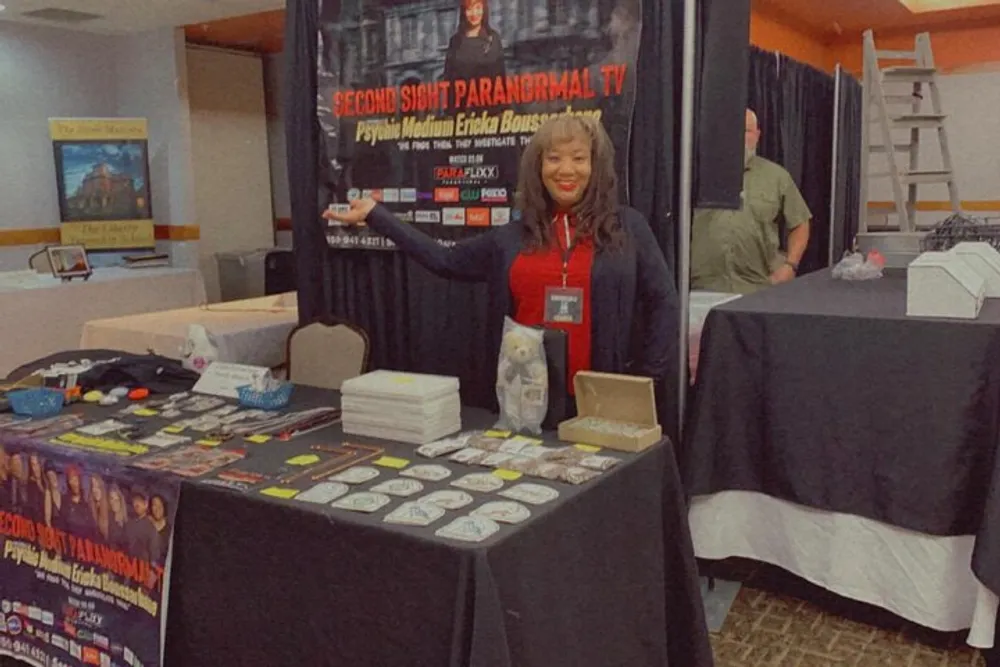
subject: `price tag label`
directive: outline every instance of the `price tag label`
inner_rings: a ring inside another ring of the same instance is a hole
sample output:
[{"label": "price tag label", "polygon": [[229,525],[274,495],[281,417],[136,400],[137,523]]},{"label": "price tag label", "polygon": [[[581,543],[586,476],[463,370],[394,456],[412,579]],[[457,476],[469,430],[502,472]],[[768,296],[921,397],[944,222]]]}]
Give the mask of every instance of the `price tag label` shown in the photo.
[{"label": "price tag label", "polygon": [[261,491],[260,494],[268,496],[283,499],[291,499],[298,495],[299,491],[295,489],[276,487],[271,487]]},{"label": "price tag label", "polygon": [[372,462],[376,465],[389,468],[398,469],[405,468],[410,462],[405,459],[387,456],[384,456]]}]

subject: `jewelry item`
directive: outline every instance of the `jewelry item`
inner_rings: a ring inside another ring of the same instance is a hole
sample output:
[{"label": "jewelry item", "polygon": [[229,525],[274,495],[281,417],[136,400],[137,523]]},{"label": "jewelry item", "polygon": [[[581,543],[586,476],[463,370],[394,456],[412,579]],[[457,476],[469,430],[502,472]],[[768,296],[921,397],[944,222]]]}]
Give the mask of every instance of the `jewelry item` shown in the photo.
[{"label": "jewelry item", "polygon": [[488,452],[480,449],[472,448],[465,448],[453,454],[449,457],[449,460],[468,465],[474,465],[483,460],[488,456]]},{"label": "jewelry item", "polygon": [[487,518],[497,522],[512,524],[518,524],[528,519],[531,515],[530,510],[522,504],[514,501],[495,501],[486,503],[469,513],[472,516],[479,516]]},{"label": "jewelry item", "polygon": [[607,471],[619,464],[620,460],[616,458],[608,456],[591,455],[585,457],[578,462],[580,466],[600,471]]},{"label": "jewelry item", "polygon": [[464,491],[450,490],[439,490],[427,495],[422,498],[419,502],[434,504],[448,510],[456,510],[466,506],[473,502],[473,497]]},{"label": "jewelry item", "polygon": [[344,497],[332,503],[332,507],[339,509],[364,513],[371,513],[380,509],[391,502],[391,498],[385,494],[366,492],[359,492]]},{"label": "jewelry item", "polygon": [[549,487],[537,484],[529,483],[522,483],[513,487],[500,491],[498,495],[514,500],[516,500],[533,505],[540,505],[556,499],[559,495],[558,491]]},{"label": "jewelry item", "polygon": [[491,519],[479,516],[468,516],[456,519],[447,525],[437,530],[434,535],[445,538],[469,542],[481,542],[499,531],[499,525]]},{"label": "jewelry item", "polygon": [[489,473],[474,473],[466,475],[451,482],[451,486],[473,491],[485,493],[495,491],[503,487],[504,483],[501,479],[494,475]]},{"label": "jewelry item", "polygon": [[323,482],[299,494],[295,499],[299,501],[320,504],[325,504],[330,503],[345,495],[349,492],[350,488],[345,484],[337,482]]},{"label": "jewelry item", "polygon": [[600,476],[600,473],[594,470],[580,467],[566,467],[562,473],[561,480],[568,483],[576,485],[582,484]]},{"label": "jewelry item", "polygon": [[353,467],[331,476],[327,479],[334,481],[350,484],[362,484],[370,481],[378,477],[381,473],[376,468],[368,466],[362,466],[358,467]]},{"label": "jewelry item", "polygon": [[413,466],[398,473],[402,476],[414,478],[434,482],[443,480],[451,476],[451,471],[445,466],[426,464]]},{"label": "jewelry item", "polygon": [[374,486],[370,490],[373,492],[377,492],[399,497],[408,497],[423,491],[424,487],[422,483],[414,479],[397,478],[388,480]]},{"label": "jewelry item", "polygon": [[383,520],[385,523],[418,526],[427,526],[445,515],[445,509],[437,505],[423,502],[406,502],[385,516]]}]

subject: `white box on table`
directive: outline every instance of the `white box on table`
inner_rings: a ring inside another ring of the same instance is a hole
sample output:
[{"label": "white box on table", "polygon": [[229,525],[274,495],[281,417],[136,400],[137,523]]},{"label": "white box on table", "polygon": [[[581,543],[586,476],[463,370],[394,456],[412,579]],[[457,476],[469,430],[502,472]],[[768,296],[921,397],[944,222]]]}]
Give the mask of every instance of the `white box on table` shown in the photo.
[{"label": "white box on table", "polygon": [[977,318],[985,298],[986,284],[983,278],[958,254],[951,252],[924,252],[907,267],[907,303],[906,312],[907,316],[970,319]]},{"label": "white box on table", "polygon": [[985,297],[990,298],[1000,297],[1000,253],[993,246],[986,242],[961,242],[952,248],[951,252],[958,255],[984,279],[986,288]]}]

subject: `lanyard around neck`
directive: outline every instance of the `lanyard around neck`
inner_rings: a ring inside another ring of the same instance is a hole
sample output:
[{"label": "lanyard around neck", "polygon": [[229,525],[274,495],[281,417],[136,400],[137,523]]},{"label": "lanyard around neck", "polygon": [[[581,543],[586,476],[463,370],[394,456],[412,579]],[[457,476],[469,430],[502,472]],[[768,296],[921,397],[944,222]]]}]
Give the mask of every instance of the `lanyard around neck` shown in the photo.
[{"label": "lanyard around neck", "polygon": [[565,244],[560,244],[562,253],[562,274],[561,272],[562,287],[566,289],[568,278],[568,265],[574,249],[576,245],[571,237],[569,225],[569,216],[565,214],[556,217],[557,221],[561,217]]}]

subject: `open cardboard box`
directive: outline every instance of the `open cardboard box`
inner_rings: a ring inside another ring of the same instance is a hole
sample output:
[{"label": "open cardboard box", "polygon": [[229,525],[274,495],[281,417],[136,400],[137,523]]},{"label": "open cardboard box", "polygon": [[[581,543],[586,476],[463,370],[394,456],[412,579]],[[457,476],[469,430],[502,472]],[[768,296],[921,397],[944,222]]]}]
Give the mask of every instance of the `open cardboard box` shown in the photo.
[{"label": "open cardboard box", "polygon": [[[578,417],[560,423],[558,430],[560,440],[576,443],[593,445],[624,452],[641,452],[662,439],[662,429],[657,419],[653,380],[649,378],[588,371],[580,371],[573,377]],[[623,427],[622,432],[615,433],[592,428],[595,420],[606,423],[613,427]]]}]

